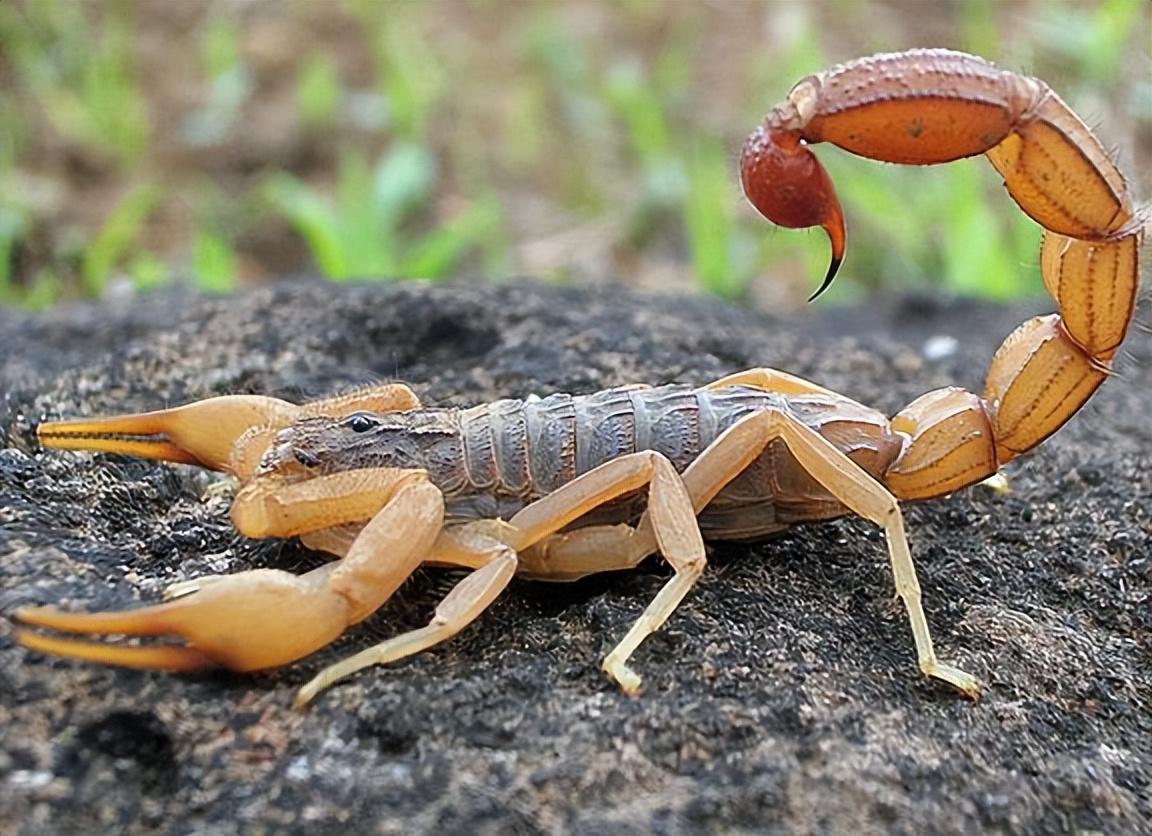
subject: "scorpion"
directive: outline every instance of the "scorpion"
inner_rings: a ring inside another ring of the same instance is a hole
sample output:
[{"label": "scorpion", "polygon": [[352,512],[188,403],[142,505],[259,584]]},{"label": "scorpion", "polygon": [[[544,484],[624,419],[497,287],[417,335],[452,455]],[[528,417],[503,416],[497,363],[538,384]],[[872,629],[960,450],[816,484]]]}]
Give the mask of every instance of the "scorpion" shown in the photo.
[{"label": "scorpion", "polygon": [[[765,218],[786,228],[822,227],[831,242],[831,263],[817,295],[831,283],[846,252],[845,217],[829,177],[808,146],[825,141],[865,158],[925,166],[985,154],[1020,208],[1044,228],[1039,261],[1045,285],[1061,311],[1020,324],[994,354],[982,395],[951,386],[925,394],[891,417],[786,372],[763,368],[736,373],[705,386],[628,386],[591,394],[499,401],[466,409],[425,407],[404,383],[384,384],[302,405],[260,395],[225,395],[166,410],[115,417],[43,422],[36,431],[44,447],[114,452],[225,471],[240,481],[230,509],[235,529],[249,537],[298,537],[305,546],[340,558],[302,575],[266,568],[178,583],[154,606],[117,612],[71,613],[47,606],[16,609],[16,641],[32,651],[132,668],[187,672],[214,666],[250,671],[285,665],[322,648],[382,606],[416,568],[428,564],[469,570],[438,604],[428,625],[398,635],[323,669],[296,696],[297,707],[360,669],[402,659],[451,638],[484,612],[516,575],[558,582],[630,567],[658,552],[674,571],[603,663],[603,670],[629,695],[638,693],[642,679],[628,664],[636,648],[671,616],[706,568],[705,540],[753,541],[795,525],[854,513],[883,528],[897,593],[905,605],[920,671],[976,699],[981,689],[975,676],[936,657],[899,503],[939,497],[984,480],[1059,429],[1104,382],[1134,313],[1146,213],[1135,210],[1123,175],[1093,133],[1046,84],[964,53],[933,49],[869,56],[802,79],[749,136],[739,161],[743,192]],[[104,636],[171,636],[182,643],[140,644],[67,638],[44,631]]]}]

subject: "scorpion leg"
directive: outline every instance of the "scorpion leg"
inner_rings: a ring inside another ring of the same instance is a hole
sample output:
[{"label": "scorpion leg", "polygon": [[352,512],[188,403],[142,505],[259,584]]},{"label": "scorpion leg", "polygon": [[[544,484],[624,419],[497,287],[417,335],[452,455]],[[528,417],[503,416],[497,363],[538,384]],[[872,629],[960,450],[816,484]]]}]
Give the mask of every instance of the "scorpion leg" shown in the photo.
[{"label": "scorpion leg", "polygon": [[603,503],[647,485],[650,491],[646,516],[654,544],[675,571],[626,636],[604,660],[603,670],[629,694],[637,693],[641,678],[627,666],[628,657],[644,637],[660,627],[698,579],[707,564],[704,547],[691,499],[680,476],[667,458],[652,451],[642,451],[610,461],[586,473],[512,516],[509,524],[517,531],[509,535],[510,543],[519,551],[539,542]]},{"label": "scorpion leg", "polygon": [[819,386],[795,375],[769,368],[760,367],[733,373],[707,385],[707,389],[721,389],[733,386],[745,386],[788,395],[837,395],[828,389]]},{"label": "scorpion leg", "polygon": [[427,558],[428,562],[456,565],[468,565],[477,567],[459,582],[438,605],[428,625],[396,636],[327,667],[300,689],[294,702],[294,708],[303,708],[318,694],[335,683],[367,667],[384,664],[408,657],[449,639],[476,619],[502,592],[516,572],[517,556],[512,548],[487,534],[482,523],[444,530]]},{"label": "scorpion leg", "polygon": [[783,412],[765,410],[748,416],[728,429],[691,464],[682,476],[697,505],[705,504],[729,482],[743,471],[769,444],[778,439],[783,442],[801,467],[850,510],[884,528],[897,593],[907,609],[921,671],[927,675],[947,682],[972,698],[980,695],[976,678],[960,669],[937,660],[921,600],[921,592],[904,528],[902,512],[895,497],[829,441],[797,419]]},{"label": "scorpion leg", "polygon": [[[702,510],[725,485],[745,470],[770,442],[780,438],[804,468],[848,508],[885,528],[897,590],[907,609],[922,672],[947,682],[971,696],[978,694],[978,685],[972,675],[937,660],[921,601],[921,592],[903,526],[902,514],[895,498],[827,440],[784,412],[767,411],[751,415],[728,430],[691,464],[681,478],[695,514]],[[661,530],[656,515],[646,515],[636,528],[625,525],[592,527],[545,537],[524,554],[521,567],[529,574],[535,569],[554,578],[574,579],[596,571],[629,568],[658,548],[657,535]],[[629,693],[638,689],[640,679],[624,665],[636,648],[668,618],[700,573],[678,572],[606,659],[605,668]],[[823,389],[787,374],[768,369],[754,369],[719,380],[712,386],[748,385],[792,394],[821,393]]]},{"label": "scorpion leg", "polygon": [[[319,649],[379,608],[425,558],[441,529],[444,498],[422,471],[378,470],[335,473],[325,487],[344,489],[343,494],[319,491],[311,504],[300,490],[322,480],[284,487],[282,495],[239,499],[238,528],[278,526],[274,531],[284,534],[316,514],[308,505],[331,506],[318,512],[323,519],[342,513],[358,515],[373,504],[376,509],[363,515],[371,518],[344,559],[300,576],[277,570],[253,570],[224,578],[214,577],[196,591],[166,603],[133,611],[98,613],[63,613],[52,607],[22,608],[13,617],[24,625],[66,632],[142,636],[171,635],[182,638],[187,645],[131,646],[91,643],[19,631],[14,638],[26,647],[48,653],[135,668],[192,670],[219,665],[242,672],[283,665]],[[305,507],[294,517],[282,514],[284,502],[294,500]]]},{"label": "scorpion leg", "polygon": [[[973,676],[936,658],[921,600],[921,592],[905,534],[902,514],[895,498],[827,440],[785,412],[765,411],[749,416],[730,428],[690,465],[681,477],[695,512],[702,510],[725,485],[745,470],[767,445],[779,438],[806,471],[852,511],[885,528],[897,591],[908,611],[920,668],[925,674],[947,682],[971,697],[979,696],[979,686]],[[597,571],[628,568],[657,549],[653,517],[645,516],[636,528],[625,525],[592,527],[546,537],[526,552],[521,565],[530,574],[536,566],[554,579],[561,575],[570,580]],[[638,645],[670,616],[679,600],[657,597],[605,662],[607,667],[625,662]],[[713,385],[757,385],[780,391],[782,380],[795,395],[807,390],[805,381],[771,370],[758,369],[725,378]]]},{"label": "scorpion leg", "polygon": [[573,531],[550,535],[520,554],[520,575],[538,580],[552,582],[574,581],[592,574],[633,568],[658,548],[650,527],[642,529],[627,524],[590,526]]},{"label": "scorpion leg", "polygon": [[347,523],[300,534],[299,539],[304,546],[312,550],[324,552],[339,557],[345,556],[363,527],[357,523]]}]

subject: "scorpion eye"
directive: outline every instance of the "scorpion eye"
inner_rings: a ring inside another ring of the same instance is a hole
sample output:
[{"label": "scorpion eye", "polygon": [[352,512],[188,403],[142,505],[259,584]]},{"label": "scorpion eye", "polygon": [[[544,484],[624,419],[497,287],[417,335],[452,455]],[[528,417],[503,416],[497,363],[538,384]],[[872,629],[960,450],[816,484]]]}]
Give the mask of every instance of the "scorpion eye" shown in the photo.
[{"label": "scorpion eye", "polygon": [[364,433],[369,431],[378,426],[380,423],[376,417],[369,413],[363,412],[358,412],[347,416],[344,422],[345,426],[357,433]]}]

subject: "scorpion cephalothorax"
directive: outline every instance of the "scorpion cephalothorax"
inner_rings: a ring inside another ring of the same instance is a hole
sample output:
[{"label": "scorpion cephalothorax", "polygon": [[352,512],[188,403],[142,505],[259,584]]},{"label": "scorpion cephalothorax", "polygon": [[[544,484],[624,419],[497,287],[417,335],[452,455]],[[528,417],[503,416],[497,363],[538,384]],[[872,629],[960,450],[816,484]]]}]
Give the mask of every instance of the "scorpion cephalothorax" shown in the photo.
[{"label": "scorpion cephalothorax", "polygon": [[1042,276],[1061,313],[1029,320],[1008,337],[993,358],[982,395],[950,387],[921,396],[892,419],[797,377],[765,368],[737,373],[706,387],[628,387],[590,395],[502,401],[463,410],[422,408],[409,388],[396,383],[300,406],[259,396],[226,396],[150,414],[42,423],[37,431],[44,446],[121,452],[229,471],[242,482],[231,508],[234,525],[248,537],[294,536],[341,559],[299,577],[272,569],[204,579],[172,588],[167,603],[134,611],[72,615],[49,607],[19,609],[13,617],[27,626],[72,633],[179,636],[185,644],[141,646],[86,642],[22,630],[16,640],[43,652],[133,667],[188,670],[214,665],[250,670],[285,664],[320,648],[377,609],[422,562],[471,569],[440,604],[432,621],[324,670],[299,693],[298,705],[356,669],[405,657],[451,637],[478,616],[517,573],[556,581],[630,566],[659,551],[675,573],[604,662],[605,671],[630,693],[640,684],[626,663],[638,645],[672,614],[706,566],[703,538],[748,540],[802,522],[854,512],[884,527],[898,594],[906,604],[921,670],[975,697],[979,689],[973,676],[935,658],[898,501],[940,496],[984,479],[1061,427],[1106,379],[1135,307],[1144,219],[1136,213],[1122,176],[1095,136],[1043,82],[1006,72],[974,56],[941,50],[917,50],[863,59],[802,80],[749,138],[740,163],[746,196],[768,219],[787,227],[823,226],[830,238],[833,258],[822,289],[832,280],[846,252],[846,225],[831,182],[808,146],[825,140],[868,158],[927,165],[985,153],[1001,174],[1011,197],[1044,228]]}]

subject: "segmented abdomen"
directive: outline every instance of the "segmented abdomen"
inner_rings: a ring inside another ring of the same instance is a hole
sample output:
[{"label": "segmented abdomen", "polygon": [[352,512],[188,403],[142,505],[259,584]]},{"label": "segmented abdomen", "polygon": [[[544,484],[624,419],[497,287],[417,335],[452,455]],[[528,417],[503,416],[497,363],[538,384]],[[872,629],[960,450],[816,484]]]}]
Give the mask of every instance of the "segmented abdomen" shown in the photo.
[{"label": "segmented abdomen", "polygon": [[[583,396],[556,394],[540,400],[502,400],[460,412],[460,433],[465,479],[446,492],[448,516],[457,520],[509,516],[529,502],[547,494],[600,464],[640,450],[657,450],[681,472],[727,428],[754,411],[770,409],[788,412],[827,437],[871,472],[880,473],[895,453],[896,444],[882,416],[847,399],[822,395],[788,396],[743,386],[713,390],[676,386],[653,388],[625,387]],[[797,521],[835,517],[845,510],[803,471],[780,442],[773,442],[749,468],[720,493],[699,517],[705,535],[717,539],[746,539],[777,531]],[[607,505],[580,522],[585,524],[633,521],[644,508],[642,492]]]}]

